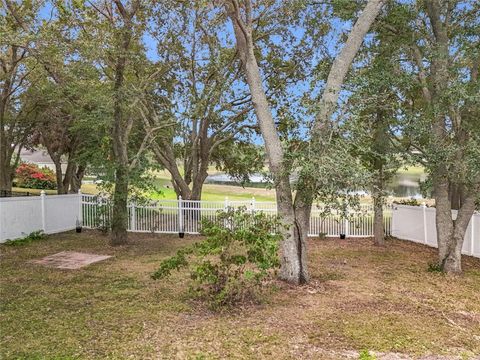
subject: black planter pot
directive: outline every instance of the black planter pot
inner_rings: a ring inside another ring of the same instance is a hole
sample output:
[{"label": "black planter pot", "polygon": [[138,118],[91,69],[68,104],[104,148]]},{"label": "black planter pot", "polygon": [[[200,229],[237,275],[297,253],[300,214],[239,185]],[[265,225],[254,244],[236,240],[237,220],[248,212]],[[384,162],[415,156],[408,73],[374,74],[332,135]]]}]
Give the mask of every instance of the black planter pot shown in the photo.
[{"label": "black planter pot", "polygon": [[179,232],[179,238],[184,238],[185,233],[183,232]]},{"label": "black planter pot", "polygon": [[346,234],[340,234],[340,239],[346,239]]},{"label": "black planter pot", "polygon": [[76,233],[81,233],[82,231],[82,227],[80,226],[81,227],[76,227]]}]

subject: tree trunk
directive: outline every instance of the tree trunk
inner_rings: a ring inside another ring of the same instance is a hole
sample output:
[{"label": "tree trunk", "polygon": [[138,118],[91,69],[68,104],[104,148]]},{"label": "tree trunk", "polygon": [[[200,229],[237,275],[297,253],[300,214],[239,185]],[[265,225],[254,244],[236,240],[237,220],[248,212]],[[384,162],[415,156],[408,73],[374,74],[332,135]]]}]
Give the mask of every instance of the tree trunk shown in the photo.
[{"label": "tree trunk", "polygon": [[111,225],[112,233],[111,235],[110,244],[114,246],[126,244],[128,239],[127,235],[128,215],[128,183],[129,185],[128,176],[128,166],[123,166],[117,163],[115,174],[116,178],[115,183],[115,187],[113,201],[112,223]]},{"label": "tree trunk", "polygon": [[442,270],[447,273],[456,274],[461,273],[462,269],[461,262],[461,251],[463,246],[465,234],[469,223],[475,211],[475,196],[471,196],[462,199],[462,206],[458,209],[456,217],[452,214],[452,210],[449,191],[450,185],[447,179],[439,177],[434,183],[434,196],[436,204],[436,224],[439,255],[439,264]]},{"label": "tree trunk", "polygon": [[0,120],[2,128],[0,128],[0,190],[11,191],[12,187],[13,170],[11,166],[11,155],[9,155],[9,149],[7,146],[7,139],[5,135],[4,126],[2,118],[2,114],[0,112]]},{"label": "tree trunk", "polygon": [[63,181],[63,175],[62,170],[61,163],[60,159],[55,157],[55,158],[51,156],[55,166],[55,171],[57,187],[57,194],[66,194],[67,190],[65,188],[64,190]]},{"label": "tree trunk", "polygon": [[262,80],[254,52],[251,23],[242,23],[240,16],[234,9],[230,9],[229,15],[232,21],[240,57],[246,76],[252,99],[253,105],[264,141],[269,165],[269,169],[274,179],[275,184],[278,216],[283,224],[281,248],[281,267],[279,275],[281,279],[294,284],[304,283],[307,279],[303,274],[308,274],[307,263],[302,261],[306,258],[306,253],[302,254],[301,237],[303,233],[301,223],[296,221],[291,188],[288,173],[284,167],[284,156],[280,139],[278,135],[267,98],[263,87]]},{"label": "tree trunk", "polygon": [[[462,199],[464,196],[464,187],[459,184],[450,184],[449,195],[451,206],[453,210],[457,210],[461,208],[462,204]],[[458,160],[461,161],[461,159]]]},{"label": "tree trunk", "polygon": [[0,190],[7,191],[12,191],[13,171],[14,171],[10,163],[10,159],[7,155],[6,149],[1,149],[5,145],[0,143]]},{"label": "tree trunk", "polygon": [[338,98],[340,94],[341,87],[353,61],[361,46],[366,35],[379,13],[385,1],[386,0],[369,0],[362,12],[359,16],[348,36],[347,40],[339,54],[335,59],[329,72],[320,103],[320,109],[313,128],[313,136],[317,136],[321,135],[321,131],[325,124],[329,122],[332,115],[337,105]]},{"label": "tree trunk", "polygon": [[138,2],[132,3],[132,10],[127,12],[120,1],[115,1],[123,18],[124,26],[121,33],[120,46],[117,50],[116,61],[114,68],[115,79],[113,87],[113,132],[112,137],[114,161],[115,161],[115,187],[113,201],[112,224],[112,230],[110,244],[114,246],[119,245],[126,244],[128,239],[127,231],[128,221],[128,196],[129,176],[128,145],[129,135],[132,125],[131,119],[126,119],[124,108],[126,99],[124,92],[124,76],[126,68],[128,52],[131,43],[133,28],[132,20],[135,14],[138,4]]},{"label": "tree trunk", "polygon": [[[298,192],[296,202],[298,206],[293,204],[292,190],[289,180],[289,171],[285,167],[283,149],[263,86],[262,80],[254,52],[254,48],[252,24],[252,5],[250,1],[245,1],[245,19],[243,19],[237,2],[233,1],[227,9],[228,15],[232,21],[239,56],[243,66],[252,98],[252,101],[265,145],[270,171],[274,179],[275,185],[278,215],[286,227],[282,233],[283,239],[281,246],[281,263],[280,278],[296,285],[308,281],[308,274],[305,240],[308,233],[309,217],[314,190],[309,195],[304,188]],[[342,51],[334,63],[330,72],[321,102],[321,110],[313,130],[313,136],[318,135],[322,126],[329,121],[337,102],[340,89],[352,61],[361,46],[364,37],[383,5],[383,0],[369,0],[364,10],[355,24]]]},{"label": "tree trunk", "polygon": [[374,244],[378,246],[385,246],[385,232],[384,225],[383,202],[383,196],[380,190],[374,188],[373,192],[374,212]]},{"label": "tree trunk", "polygon": [[[446,164],[438,163],[433,174],[434,195],[436,206],[436,222],[438,245],[439,265],[444,272],[454,274],[462,272],[461,261],[461,251],[466,230],[475,210],[475,197],[480,189],[474,188],[468,190],[463,188],[463,184],[458,184],[451,181],[448,176]],[[434,46],[435,55],[432,60],[431,69],[432,80],[431,93],[428,88],[425,92],[427,94],[426,99],[431,108],[433,116],[432,139],[439,148],[448,142],[449,134],[446,120],[448,111],[445,106],[445,98],[448,91],[449,75],[449,21],[442,16],[442,4],[437,0],[427,0],[425,4],[435,41]],[[456,141],[461,144],[466,141],[461,130],[456,133]],[[458,208],[456,219],[452,215],[453,208]],[[463,157],[461,151],[457,155],[458,163]]]},{"label": "tree trunk", "polygon": [[85,167],[79,164],[76,170],[72,176],[70,180],[70,192],[73,193],[78,193],[78,192],[81,188],[82,180],[84,176],[85,172]]},{"label": "tree trunk", "polygon": [[376,117],[374,133],[374,140],[372,149],[374,153],[373,162],[373,172],[375,177],[372,195],[373,195],[374,209],[374,243],[378,246],[384,246],[385,242],[384,223],[383,214],[384,192],[385,174],[384,170],[385,160],[383,157],[387,154],[389,145],[388,135],[388,121],[384,110],[379,106],[376,111]]},{"label": "tree trunk", "polygon": [[[113,145],[113,149],[115,161],[115,187],[113,201],[112,224],[111,245],[121,245],[127,243],[128,209],[127,206],[129,178],[128,177],[128,156],[127,151],[128,141],[126,138],[124,121],[122,119],[123,115],[122,113],[121,104],[117,101],[114,112]],[[116,75],[122,78],[121,82],[123,83],[123,68],[120,75]]]},{"label": "tree trunk", "polygon": [[300,267],[300,283],[307,283],[310,278],[308,270],[305,264],[307,264],[307,242],[309,230],[311,212],[313,200],[313,192],[312,192],[305,189],[297,191],[294,202],[295,215],[296,233],[295,235],[299,245],[297,247],[300,253],[300,259],[299,263]]},{"label": "tree trunk", "polygon": [[12,171],[10,168],[10,166],[6,166],[2,164],[3,165],[0,169],[0,190],[7,191],[11,191],[12,189]]}]

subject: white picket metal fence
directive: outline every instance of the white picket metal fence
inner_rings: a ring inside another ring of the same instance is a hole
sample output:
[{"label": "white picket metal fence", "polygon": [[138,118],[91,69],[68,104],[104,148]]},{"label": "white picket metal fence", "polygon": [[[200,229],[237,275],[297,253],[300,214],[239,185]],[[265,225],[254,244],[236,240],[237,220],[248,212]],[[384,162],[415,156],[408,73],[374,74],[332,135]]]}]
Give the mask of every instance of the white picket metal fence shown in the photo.
[{"label": "white picket metal fence", "polygon": [[[128,230],[132,232],[161,233],[177,233],[182,232],[190,234],[199,234],[202,220],[208,219],[214,221],[220,211],[231,207],[235,208],[244,207],[253,212],[260,211],[273,215],[277,213],[276,202],[259,202],[253,198],[248,201],[231,201],[227,198],[223,201],[200,201],[180,200],[165,200],[151,201],[147,203],[130,203],[128,207],[129,216],[128,223]],[[366,204],[357,209],[352,209],[345,213],[333,210],[326,212],[322,207],[314,206],[311,213],[309,236],[317,236],[321,234],[328,236],[338,236],[343,233],[348,237],[366,237],[373,236],[373,206]],[[82,195],[83,211],[83,225],[88,228],[95,228],[108,227],[112,211],[111,202],[107,199],[96,196]],[[385,232],[388,236],[391,231],[391,206],[385,206],[384,213]]]}]

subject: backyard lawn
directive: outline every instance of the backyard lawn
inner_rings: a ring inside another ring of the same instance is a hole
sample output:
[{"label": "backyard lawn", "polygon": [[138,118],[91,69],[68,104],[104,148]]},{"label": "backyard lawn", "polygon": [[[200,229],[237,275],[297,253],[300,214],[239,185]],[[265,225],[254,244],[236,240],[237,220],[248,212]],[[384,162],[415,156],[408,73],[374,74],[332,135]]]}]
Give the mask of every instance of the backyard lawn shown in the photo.
[{"label": "backyard lawn", "polygon": [[[429,357],[427,359],[468,359],[480,354],[480,259],[464,258],[464,276],[454,279],[427,270],[429,262],[435,260],[436,250],[413,243],[389,240],[385,249],[374,247],[368,239],[330,240],[312,239],[309,244],[312,281],[310,285],[295,288],[275,281],[263,304],[220,314],[213,313],[189,298],[186,291],[188,280],[185,273],[175,273],[168,280],[154,281],[149,277],[163,258],[198,237],[179,238],[171,235],[130,234],[130,245],[113,249],[106,244],[107,236],[90,230],[81,234],[65,233],[20,246],[0,246],[0,267],[1,273],[0,304],[1,359],[126,359],[174,358],[183,359],[216,359],[220,358],[257,359],[358,359],[362,350],[376,351],[378,359],[400,359]],[[115,256],[109,259],[78,270],[58,270],[29,262],[61,251],[75,251]]]}]

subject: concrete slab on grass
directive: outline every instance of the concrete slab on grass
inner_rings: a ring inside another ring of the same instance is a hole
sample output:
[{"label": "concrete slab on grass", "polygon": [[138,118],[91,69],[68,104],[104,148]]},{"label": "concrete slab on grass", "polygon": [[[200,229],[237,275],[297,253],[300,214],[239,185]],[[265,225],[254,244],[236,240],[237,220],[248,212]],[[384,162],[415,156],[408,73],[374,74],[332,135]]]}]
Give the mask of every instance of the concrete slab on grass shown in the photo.
[{"label": "concrete slab on grass", "polygon": [[38,264],[46,266],[53,267],[61,269],[78,269],[100,261],[102,261],[112,257],[113,256],[83,253],[67,251],[64,251],[59,253],[48,256],[37,260],[33,260],[32,262]]}]

